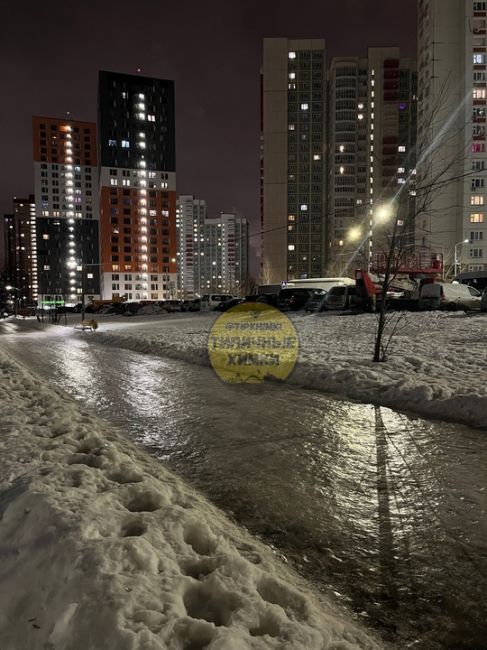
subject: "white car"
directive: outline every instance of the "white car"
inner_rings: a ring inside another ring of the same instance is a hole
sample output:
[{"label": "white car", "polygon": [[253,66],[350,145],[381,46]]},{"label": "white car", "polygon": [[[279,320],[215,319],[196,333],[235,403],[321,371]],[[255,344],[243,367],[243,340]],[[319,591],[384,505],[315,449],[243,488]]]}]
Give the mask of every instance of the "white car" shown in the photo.
[{"label": "white car", "polygon": [[419,302],[422,309],[435,309],[458,310],[481,310],[481,293],[476,289],[468,285],[455,282],[451,283],[443,282],[436,282],[423,285],[421,289]]}]

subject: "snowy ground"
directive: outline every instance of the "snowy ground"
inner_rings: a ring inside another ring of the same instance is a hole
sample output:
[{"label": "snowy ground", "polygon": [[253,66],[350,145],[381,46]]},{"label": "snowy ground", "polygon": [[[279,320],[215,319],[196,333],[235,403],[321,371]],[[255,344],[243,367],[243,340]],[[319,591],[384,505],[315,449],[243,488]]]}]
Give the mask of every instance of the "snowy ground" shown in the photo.
[{"label": "snowy ground", "polygon": [[[352,399],[410,411],[429,417],[449,419],[477,427],[487,427],[487,316],[482,314],[467,315],[463,313],[422,312],[406,314],[393,340],[389,361],[377,365],[371,361],[376,317],[370,313],[356,316],[332,314],[303,316],[291,315],[298,333],[300,349],[298,364],[288,381],[297,385],[316,389]],[[208,365],[207,341],[210,328],[217,315],[213,313],[189,315],[183,314],[164,317],[100,320],[101,324],[96,336],[96,342]]]},{"label": "snowy ground", "polygon": [[[265,547],[228,521],[223,514],[103,421],[84,411],[80,405],[58,390],[50,388],[0,351],[0,649],[5,650],[164,650],[279,648],[350,650],[354,648],[376,648],[381,647],[354,623],[350,614],[320,600]],[[117,343],[116,337],[128,337],[127,344],[143,340],[132,327],[133,337],[124,331],[104,332],[105,341]],[[190,349],[181,342],[187,335],[178,339],[174,351]],[[193,345],[201,348],[204,335],[201,330]],[[147,340],[159,337],[148,329]],[[171,331],[181,332],[183,321]],[[210,320],[200,319],[200,330]]]}]

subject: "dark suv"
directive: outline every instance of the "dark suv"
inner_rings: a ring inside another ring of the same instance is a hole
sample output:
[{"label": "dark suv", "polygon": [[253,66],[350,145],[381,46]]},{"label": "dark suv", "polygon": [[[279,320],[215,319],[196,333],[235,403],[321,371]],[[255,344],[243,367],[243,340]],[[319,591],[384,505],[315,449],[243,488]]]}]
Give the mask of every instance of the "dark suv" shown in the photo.
[{"label": "dark suv", "polygon": [[285,288],[280,291],[277,301],[277,308],[281,310],[290,310],[295,311],[306,308],[307,305],[315,290],[311,288]]}]

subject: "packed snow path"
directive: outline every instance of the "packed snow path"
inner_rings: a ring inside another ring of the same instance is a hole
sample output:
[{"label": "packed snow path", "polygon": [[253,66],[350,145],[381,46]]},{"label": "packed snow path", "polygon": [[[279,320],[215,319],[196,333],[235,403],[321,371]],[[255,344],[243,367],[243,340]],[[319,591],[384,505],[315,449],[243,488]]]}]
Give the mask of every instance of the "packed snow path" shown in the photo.
[{"label": "packed snow path", "polygon": [[[482,594],[487,589],[486,538],[487,435],[458,425],[427,422],[369,406],[331,400],[320,394],[287,386],[229,387],[220,382],[205,368],[98,345],[99,337],[88,338],[60,328],[50,328],[48,332],[6,336],[3,340],[13,354],[117,424],[161,458],[257,534],[282,550],[306,577],[347,604],[401,648],[412,642],[419,648],[483,647],[487,612]],[[6,331],[19,331],[13,323]]]}]

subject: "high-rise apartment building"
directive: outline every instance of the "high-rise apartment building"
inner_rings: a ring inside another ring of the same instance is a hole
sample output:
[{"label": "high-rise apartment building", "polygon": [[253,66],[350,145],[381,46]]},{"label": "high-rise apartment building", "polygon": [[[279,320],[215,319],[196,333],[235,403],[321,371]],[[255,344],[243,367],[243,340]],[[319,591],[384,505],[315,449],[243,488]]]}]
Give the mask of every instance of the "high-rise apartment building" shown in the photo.
[{"label": "high-rise apartment building", "polygon": [[472,271],[487,270],[486,219],[486,170],[487,32],[487,2],[473,0],[418,0],[418,186],[423,188],[425,208],[416,221],[416,243],[418,249],[444,255],[446,271],[454,272],[456,252],[462,269]]},{"label": "high-rise apartment building", "polygon": [[178,249],[178,293],[181,298],[187,299],[201,296],[208,292],[239,293],[245,290],[248,276],[248,221],[243,217],[234,213],[222,213],[216,218],[208,218],[206,202],[191,195],[179,196],[177,209]]},{"label": "high-rise apartment building", "polygon": [[267,283],[348,272],[355,266],[373,264],[384,243],[387,226],[380,226],[375,219],[376,207],[394,200],[401,244],[412,249],[414,242],[415,166],[417,77],[415,60],[401,58],[399,48],[369,48],[367,57],[334,57],[328,71],[325,64],[325,45],[323,40],[292,40],[278,38],[264,40],[264,57],[262,87],[262,230],[261,279]]},{"label": "high-rise apartment building", "polygon": [[96,128],[94,123],[43,117],[33,117],[35,197],[38,293],[40,303],[61,302],[79,302],[84,295],[86,301],[99,295],[99,248]]},{"label": "high-rise apartment building", "polygon": [[349,57],[336,57],[332,59],[329,72],[328,175],[328,269],[331,274],[349,274],[357,266],[375,264],[384,242],[384,234],[381,229],[391,227],[377,223],[376,213],[380,206],[395,202],[395,212],[400,225],[401,245],[413,247],[414,241],[413,221],[415,201],[415,166],[417,77],[415,60],[401,58],[398,47],[369,48],[367,58]]},{"label": "high-rise apartment building", "polygon": [[13,214],[5,214],[3,217],[3,229],[4,251],[4,277],[9,284],[13,284],[15,275],[14,271],[15,267],[15,231],[14,218]]},{"label": "high-rise apartment building", "polygon": [[30,304],[37,299],[37,290],[38,286],[37,275],[35,200],[33,194],[24,199],[15,197],[13,201],[13,214],[4,216],[5,269],[7,281],[14,287],[18,299]]},{"label": "high-rise apartment building", "polygon": [[174,85],[172,81],[102,71],[99,75],[100,218],[101,264],[101,287],[103,299],[125,296],[129,299],[163,299],[174,294],[176,287],[176,255],[177,251],[176,218],[175,129]]},{"label": "high-rise apartment building", "polygon": [[204,227],[204,255],[200,257],[203,261],[200,266],[200,287],[201,293],[218,292],[238,294],[245,289],[245,284],[248,277],[248,224],[247,219],[234,213],[222,213],[219,217],[206,219]]},{"label": "high-rise apartment building", "polygon": [[262,275],[268,283],[276,283],[294,278],[322,276],[327,265],[326,201],[326,116],[325,41],[320,39],[291,40],[286,38],[270,38],[264,40],[262,91],[262,252],[261,257]]},{"label": "high-rise apartment building", "polygon": [[204,267],[205,233],[204,227],[207,216],[207,209],[206,202],[191,195],[181,195],[177,201],[177,226],[178,248],[177,254],[178,266],[178,294],[185,299],[190,299],[201,295],[202,279],[205,280],[202,271]]}]

